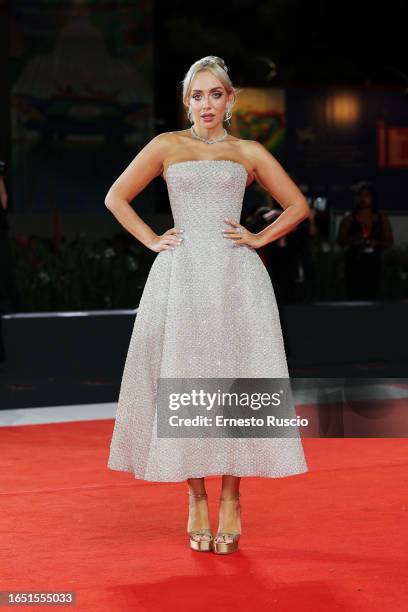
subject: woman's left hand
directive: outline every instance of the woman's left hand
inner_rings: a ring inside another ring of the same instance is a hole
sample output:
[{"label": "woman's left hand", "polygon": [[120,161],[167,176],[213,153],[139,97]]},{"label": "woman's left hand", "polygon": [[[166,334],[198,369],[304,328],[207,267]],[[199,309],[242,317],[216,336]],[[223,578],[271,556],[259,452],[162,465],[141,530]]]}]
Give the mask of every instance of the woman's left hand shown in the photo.
[{"label": "woman's left hand", "polygon": [[255,234],[251,232],[244,227],[235,220],[230,218],[225,218],[225,222],[234,227],[231,229],[224,229],[223,231],[224,237],[233,240],[233,246],[247,245],[256,249],[259,245],[259,237]]}]

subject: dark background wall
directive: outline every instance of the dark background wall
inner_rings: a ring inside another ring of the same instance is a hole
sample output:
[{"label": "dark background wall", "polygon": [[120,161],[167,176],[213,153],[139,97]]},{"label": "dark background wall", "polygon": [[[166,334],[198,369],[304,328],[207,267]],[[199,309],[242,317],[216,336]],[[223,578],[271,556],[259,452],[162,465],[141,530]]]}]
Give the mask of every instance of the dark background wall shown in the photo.
[{"label": "dark background wall", "polygon": [[[262,1],[242,0],[206,5],[178,0],[170,2],[155,0],[153,7],[155,50],[155,100],[156,118],[160,121],[161,131],[173,129],[177,115],[177,94],[174,84],[181,81],[189,65],[198,58],[210,54],[220,55],[228,64],[236,82],[243,86],[264,86],[268,83],[277,87],[300,85],[345,84],[399,84],[408,88],[408,58],[406,52],[405,2],[393,0],[385,4],[349,1],[328,3],[322,0],[307,2],[300,0]],[[271,69],[270,61],[275,64],[276,76],[268,80]]]}]

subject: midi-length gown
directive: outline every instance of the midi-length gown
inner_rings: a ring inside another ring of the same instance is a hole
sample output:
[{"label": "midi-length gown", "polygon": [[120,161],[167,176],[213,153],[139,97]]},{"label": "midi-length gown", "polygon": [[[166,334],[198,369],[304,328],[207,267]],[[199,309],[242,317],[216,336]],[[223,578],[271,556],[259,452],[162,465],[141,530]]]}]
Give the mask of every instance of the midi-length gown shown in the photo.
[{"label": "midi-length gown", "polygon": [[227,474],[239,476],[283,477],[308,471],[300,437],[286,438],[158,438],[157,433],[156,393],[159,377],[178,378],[214,377],[219,378],[289,378],[280,322],[274,291],[269,275],[256,250],[248,245],[236,246],[221,233],[223,229],[232,228],[225,221],[226,216],[239,221],[247,179],[247,171],[241,163],[230,160],[192,160],[173,163],[167,168],[166,182],[175,226],[184,230],[182,243],[173,250],[165,250],[158,253],[150,270],[138,308],[123,373],[108,463],[110,469],[132,472],[136,478],[151,481],[181,481],[188,478]]}]

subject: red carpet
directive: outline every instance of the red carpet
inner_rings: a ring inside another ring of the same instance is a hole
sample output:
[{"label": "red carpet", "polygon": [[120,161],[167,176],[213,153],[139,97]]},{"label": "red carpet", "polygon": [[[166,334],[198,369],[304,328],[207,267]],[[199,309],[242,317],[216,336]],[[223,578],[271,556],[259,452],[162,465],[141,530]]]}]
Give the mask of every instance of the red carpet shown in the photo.
[{"label": "red carpet", "polygon": [[[76,591],[77,603],[73,610],[119,612],[146,610],[247,610],[257,607],[261,610],[328,612],[333,610],[405,612],[408,608],[408,504],[407,443],[405,439],[304,439],[304,446],[310,472],[282,479],[243,478],[241,487],[243,532],[240,552],[224,556],[190,551],[186,543],[187,491],[185,483],[149,483],[134,479],[133,475],[106,469],[113,420],[1,428],[1,564],[0,591]],[[216,528],[216,501],[220,478],[210,477],[207,488],[211,499],[212,525]],[[61,606],[17,606],[18,610],[55,609]]]}]

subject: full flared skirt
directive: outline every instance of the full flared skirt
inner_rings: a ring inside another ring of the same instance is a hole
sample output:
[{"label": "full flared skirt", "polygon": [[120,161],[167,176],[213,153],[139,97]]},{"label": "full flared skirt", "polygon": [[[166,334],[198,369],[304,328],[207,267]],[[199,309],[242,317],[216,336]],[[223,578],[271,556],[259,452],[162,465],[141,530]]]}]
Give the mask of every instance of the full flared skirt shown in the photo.
[{"label": "full flared skirt", "polygon": [[287,363],[276,299],[268,272],[255,249],[243,246],[229,249],[200,250],[177,248],[173,251],[163,251],[158,254],[149,273],[140,302],[131,337],[122,378],[114,428],[111,441],[108,468],[132,472],[137,479],[160,482],[176,482],[205,476],[227,474],[237,476],[283,477],[308,471],[300,437],[284,438],[161,438],[157,436],[157,392],[159,378],[289,378]]}]

